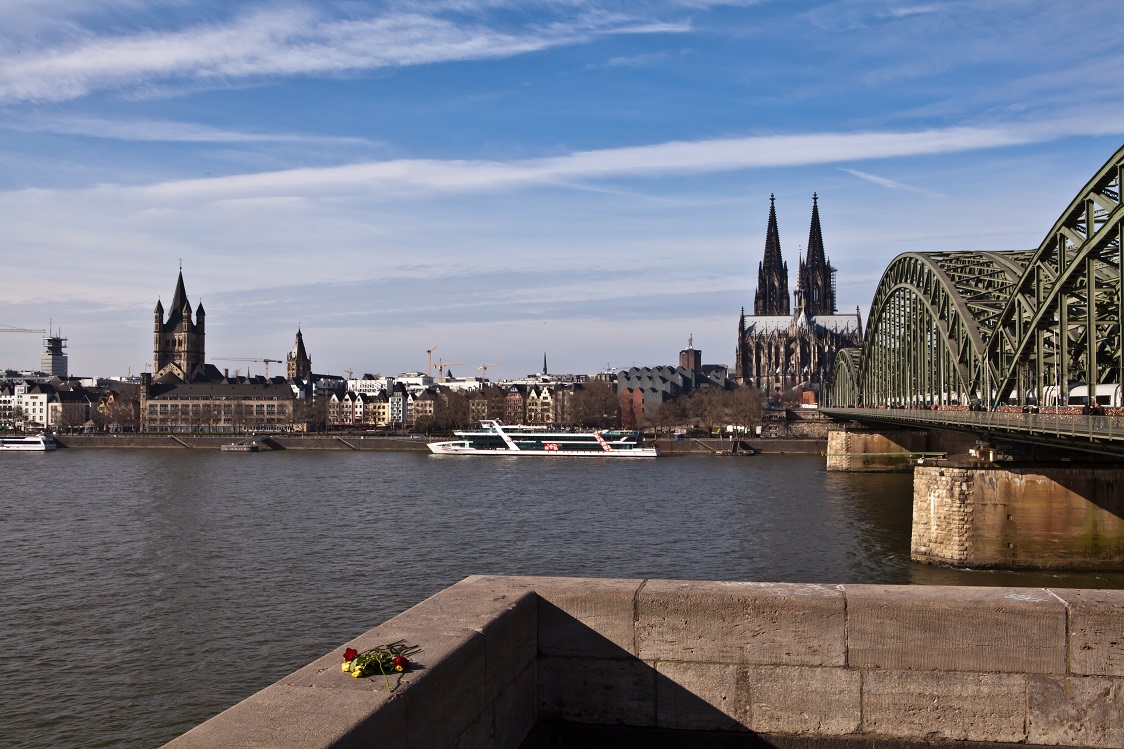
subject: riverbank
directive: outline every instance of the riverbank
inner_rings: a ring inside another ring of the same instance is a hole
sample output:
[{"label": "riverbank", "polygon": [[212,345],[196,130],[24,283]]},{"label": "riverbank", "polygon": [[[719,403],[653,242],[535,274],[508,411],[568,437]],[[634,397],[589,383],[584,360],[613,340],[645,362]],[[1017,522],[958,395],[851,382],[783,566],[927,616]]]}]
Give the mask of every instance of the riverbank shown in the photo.
[{"label": "riverbank", "polygon": [[[55,440],[60,448],[132,448],[155,449],[220,449],[223,445],[249,438],[245,435],[210,436],[179,434],[175,435],[163,434],[76,435],[56,435]],[[390,437],[359,435],[270,435],[260,438],[261,450],[290,450],[395,451],[427,451],[426,440],[403,437]]]},{"label": "riverbank", "polygon": [[[426,451],[427,442],[438,438],[389,437],[368,435],[272,435],[261,438],[261,450]],[[167,434],[129,434],[107,435],[74,434],[70,435],[56,435],[55,440],[60,448],[83,448],[200,449],[218,450],[224,445],[236,441],[236,436],[171,435]],[[760,454],[788,454],[821,455],[826,449],[826,439],[810,439],[759,438],[739,442],[736,451],[731,440],[721,439],[693,439],[657,440],[661,451],[664,455],[734,453],[744,452],[747,447]]]}]

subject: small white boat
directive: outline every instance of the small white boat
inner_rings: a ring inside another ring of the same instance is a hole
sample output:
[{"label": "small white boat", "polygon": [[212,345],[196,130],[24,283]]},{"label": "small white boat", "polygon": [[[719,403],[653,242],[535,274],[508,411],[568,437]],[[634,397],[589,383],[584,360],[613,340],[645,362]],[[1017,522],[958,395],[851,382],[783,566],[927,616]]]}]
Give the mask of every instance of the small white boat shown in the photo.
[{"label": "small white boat", "polygon": [[36,434],[38,435],[8,436],[0,437],[0,451],[32,451],[39,452],[56,450],[57,446],[52,437],[43,433]]},{"label": "small white boat", "polygon": [[427,444],[432,453],[440,455],[504,455],[508,456],[641,458],[659,456],[658,447],[641,445],[639,432],[632,430],[578,431],[549,431],[542,427],[522,426],[506,426],[499,420],[481,420],[481,430],[455,431],[456,440]]}]

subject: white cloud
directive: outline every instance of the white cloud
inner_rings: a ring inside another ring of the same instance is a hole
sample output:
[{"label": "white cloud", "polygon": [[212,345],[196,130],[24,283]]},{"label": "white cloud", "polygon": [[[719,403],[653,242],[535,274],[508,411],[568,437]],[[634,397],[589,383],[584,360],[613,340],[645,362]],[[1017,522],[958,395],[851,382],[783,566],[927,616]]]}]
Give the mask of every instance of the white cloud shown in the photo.
[{"label": "white cloud", "polygon": [[169,182],[133,189],[156,201],[213,200],[225,197],[337,194],[341,191],[368,195],[468,191],[563,183],[570,181],[713,172],[847,162],[896,157],[961,152],[1022,144],[1057,136],[1046,128],[1022,129],[1014,127],[974,128],[960,127],[907,132],[820,133],[800,135],[779,135],[683,142],[579,152],[562,157],[505,162],[494,161],[406,159]]},{"label": "white cloud", "polygon": [[292,7],[282,10],[271,7],[228,22],[164,31],[144,31],[122,36],[98,36],[88,31],[74,32],[72,41],[38,52],[10,47],[0,56],[0,103],[70,100],[104,89],[130,88],[169,81],[220,84],[225,80],[262,79],[270,76],[330,74],[461,60],[480,60],[505,57],[578,42],[606,33],[667,33],[687,30],[686,24],[639,20],[615,14],[588,12],[564,21],[507,31],[481,23],[461,23],[417,12],[392,12],[373,18],[327,18],[309,7]]}]

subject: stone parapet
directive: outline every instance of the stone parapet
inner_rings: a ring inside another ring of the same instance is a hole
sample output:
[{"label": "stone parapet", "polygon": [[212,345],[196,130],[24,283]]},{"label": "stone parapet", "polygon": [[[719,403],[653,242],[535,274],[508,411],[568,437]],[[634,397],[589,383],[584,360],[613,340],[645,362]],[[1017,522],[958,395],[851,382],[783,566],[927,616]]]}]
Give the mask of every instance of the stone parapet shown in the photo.
[{"label": "stone parapet", "polygon": [[[526,748],[556,744],[535,740],[535,726],[600,726],[605,738],[597,746],[608,746],[627,728],[648,736],[698,736],[704,746],[879,747],[927,746],[933,740],[1121,749],[1124,737],[1124,591],[922,586],[823,585],[473,576],[433,596],[171,742],[172,749],[263,746],[313,749],[362,746]],[[422,646],[417,668],[395,680],[390,694],[381,678],[355,680],[339,671],[342,647],[360,649],[400,638]]]}]

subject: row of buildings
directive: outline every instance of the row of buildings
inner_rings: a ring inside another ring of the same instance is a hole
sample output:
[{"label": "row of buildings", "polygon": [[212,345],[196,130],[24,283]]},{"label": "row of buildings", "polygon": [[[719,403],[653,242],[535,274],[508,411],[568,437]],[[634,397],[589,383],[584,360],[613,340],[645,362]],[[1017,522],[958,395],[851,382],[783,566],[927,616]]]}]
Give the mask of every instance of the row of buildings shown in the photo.
[{"label": "row of buildings", "polygon": [[[759,263],[752,316],[742,309],[738,322],[734,367],[702,364],[702,354],[689,339],[677,366],[636,367],[590,380],[584,377],[555,378],[547,375],[545,361],[542,376],[495,386],[480,378],[443,378],[437,383],[429,373],[412,372],[394,377],[367,375],[355,379],[314,373],[300,328],[286,359],[286,377],[234,377],[206,362],[206,312],[201,304],[191,308],[181,271],[168,309],[158,300],[153,313],[153,371],[140,376],[132,409],[125,408],[130,394],[110,389],[88,392],[64,385],[66,361],[62,338],[52,335],[44,359],[55,377],[49,382],[10,380],[0,386],[0,424],[32,428],[56,428],[107,421],[105,415],[117,402],[119,415],[135,410],[133,428],[150,432],[238,432],[332,428],[404,428],[423,421],[471,423],[480,418],[500,418],[509,423],[562,424],[581,422],[591,408],[604,417],[614,412],[626,427],[641,424],[668,400],[702,389],[757,387],[773,399],[798,393],[805,402],[814,403],[839,349],[862,344],[861,314],[840,314],[836,307],[836,272],[824,250],[817,195],[814,195],[806,254],[798,259],[795,292],[790,296],[788,266],[782,255],[774,195],[770,202],[763,258]],[[612,387],[613,401],[606,404],[600,391]]]},{"label": "row of buildings", "polygon": [[122,402],[129,399],[128,386],[113,388],[107,384],[89,387],[54,377],[25,378],[17,375],[4,377],[0,384],[0,428],[12,428],[30,431],[49,430],[73,430],[103,428],[124,423],[135,424],[134,409],[127,411],[128,419],[124,418]]}]

